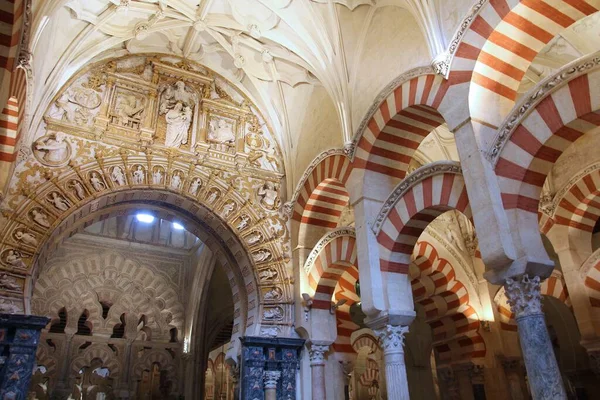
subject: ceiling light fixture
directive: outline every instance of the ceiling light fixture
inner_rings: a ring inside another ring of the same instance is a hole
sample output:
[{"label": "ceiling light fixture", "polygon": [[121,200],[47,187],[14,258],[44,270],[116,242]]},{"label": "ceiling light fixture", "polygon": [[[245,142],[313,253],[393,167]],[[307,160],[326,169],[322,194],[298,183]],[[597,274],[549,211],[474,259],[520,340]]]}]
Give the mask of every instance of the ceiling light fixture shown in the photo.
[{"label": "ceiling light fixture", "polygon": [[183,230],[185,229],[184,226],[179,223],[175,222],[172,222],[172,225],[173,229],[178,230]]},{"label": "ceiling light fixture", "polygon": [[154,222],[155,217],[153,215],[145,213],[140,213],[136,214],[136,219],[140,222],[146,223],[150,223]]}]

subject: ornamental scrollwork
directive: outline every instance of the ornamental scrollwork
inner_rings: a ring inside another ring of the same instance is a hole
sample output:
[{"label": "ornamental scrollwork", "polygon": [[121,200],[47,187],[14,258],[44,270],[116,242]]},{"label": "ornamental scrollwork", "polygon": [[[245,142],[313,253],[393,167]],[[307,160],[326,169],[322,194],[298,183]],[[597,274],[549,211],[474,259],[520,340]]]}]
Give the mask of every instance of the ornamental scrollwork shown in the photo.
[{"label": "ornamental scrollwork", "polygon": [[409,330],[408,326],[399,325],[397,326],[388,324],[384,327],[380,329],[375,329],[374,331],[376,335],[379,339],[381,346],[385,353],[394,352],[402,352],[403,350],[405,336]]},{"label": "ornamental scrollwork", "polygon": [[540,286],[540,277],[535,275],[532,279],[526,274],[519,277],[507,279],[504,286],[508,304],[510,305],[512,311],[515,315],[515,319],[531,315],[542,313],[542,308]]}]

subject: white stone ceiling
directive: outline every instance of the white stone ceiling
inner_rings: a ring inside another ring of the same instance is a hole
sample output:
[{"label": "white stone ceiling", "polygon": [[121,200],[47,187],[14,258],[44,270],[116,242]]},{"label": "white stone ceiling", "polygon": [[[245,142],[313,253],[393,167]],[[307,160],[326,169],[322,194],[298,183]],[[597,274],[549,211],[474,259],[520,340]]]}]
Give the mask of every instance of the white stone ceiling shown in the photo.
[{"label": "white stone ceiling", "polygon": [[295,180],[317,153],[333,147],[340,147],[351,139],[358,124],[380,90],[394,78],[409,69],[430,64],[431,60],[444,49],[462,18],[473,4],[471,0],[145,0],[34,0],[33,49],[36,87],[32,125],[39,124],[44,110],[62,85],[76,72],[91,62],[132,53],[161,53],[174,54],[203,64],[232,81],[256,103],[275,131]]}]

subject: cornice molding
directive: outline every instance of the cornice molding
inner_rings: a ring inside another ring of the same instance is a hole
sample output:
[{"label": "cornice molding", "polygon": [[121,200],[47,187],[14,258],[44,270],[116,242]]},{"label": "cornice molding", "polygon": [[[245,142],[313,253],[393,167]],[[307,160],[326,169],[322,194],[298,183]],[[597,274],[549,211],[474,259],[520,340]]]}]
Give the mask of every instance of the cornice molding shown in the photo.
[{"label": "cornice molding", "polygon": [[429,177],[445,173],[452,173],[462,175],[462,168],[458,162],[450,161],[439,161],[420,167],[404,178],[394,189],[383,205],[371,228],[376,237],[379,233],[384,222],[395,205],[406,192],[418,183]]},{"label": "cornice molding", "polygon": [[312,266],[322,250],[331,242],[336,239],[340,237],[347,236],[355,238],[356,237],[354,228],[350,227],[342,227],[328,233],[319,240],[311,252],[306,260],[303,268],[308,275]]},{"label": "cornice molding", "polygon": [[554,74],[544,79],[534,88],[525,95],[521,101],[514,106],[512,111],[504,121],[499,129],[495,139],[487,153],[487,157],[494,167],[495,167],[506,144],[516,129],[536,107],[540,102],[572,80],[578,77],[600,68],[600,52],[596,52],[592,54],[569,63]]}]

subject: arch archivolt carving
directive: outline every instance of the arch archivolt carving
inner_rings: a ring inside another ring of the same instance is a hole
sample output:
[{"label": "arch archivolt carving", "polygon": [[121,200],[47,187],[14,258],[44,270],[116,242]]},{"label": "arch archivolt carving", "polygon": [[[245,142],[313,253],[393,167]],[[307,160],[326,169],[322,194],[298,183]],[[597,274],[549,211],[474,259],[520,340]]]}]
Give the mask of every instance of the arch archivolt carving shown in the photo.
[{"label": "arch archivolt carving", "polygon": [[[182,219],[188,222],[186,228],[210,246],[216,246],[221,262],[229,272],[236,305],[246,298],[248,303],[235,312],[241,318],[247,313],[247,320],[235,327],[244,335],[244,327],[252,326],[259,335],[261,324],[269,325],[269,334],[291,335],[291,285],[288,271],[289,253],[287,226],[280,214],[280,172],[279,151],[259,114],[246,98],[221,78],[202,67],[168,57],[131,57],[93,66],[70,81],[52,103],[32,145],[32,154],[16,168],[7,197],[3,203],[0,260],[1,268],[19,277],[29,276],[33,283],[39,274],[39,268],[64,240],[94,222],[114,213],[126,213],[133,205],[149,207],[157,214],[170,209],[161,217],[169,220]],[[168,146],[164,140],[167,133],[176,135],[178,123],[189,143]],[[192,110],[192,120],[188,121],[182,107]],[[169,112],[173,121],[164,119]]]},{"label": "arch archivolt carving", "polygon": [[85,367],[89,367],[94,360],[100,360],[102,363],[102,367],[107,368],[110,372],[110,377],[114,379],[119,377],[121,372],[122,367],[115,352],[106,344],[92,344],[83,351],[83,353],[73,359],[70,366],[71,373],[70,376],[73,377],[78,376],[81,370]]},{"label": "arch archivolt carving", "polygon": [[177,387],[177,366],[174,358],[166,349],[152,349],[154,350],[147,351],[133,364],[133,377],[136,381],[140,381],[142,378],[143,371],[151,371],[154,364],[160,364],[160,370],[166,372],[168,380],[172,382],[173,387]]}]

